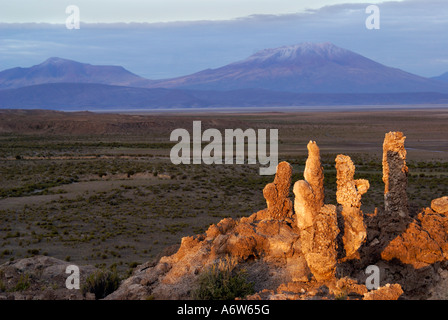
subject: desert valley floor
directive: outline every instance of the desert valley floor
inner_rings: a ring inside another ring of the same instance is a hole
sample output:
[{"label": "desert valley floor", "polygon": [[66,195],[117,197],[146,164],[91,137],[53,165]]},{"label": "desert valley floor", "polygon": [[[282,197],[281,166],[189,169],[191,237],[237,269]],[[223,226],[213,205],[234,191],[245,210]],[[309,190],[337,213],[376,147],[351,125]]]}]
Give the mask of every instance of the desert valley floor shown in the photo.
[{"label": "desert valley floor", "polygon": [[81,112],[70,113],[33,110],[0,110],[0,263],[38,255],[46,255],[81,265],[85,264],[117,269],[125,277],[135,266],[156,257],[166,248],[180,243],[182,237],[202,233],[212,224],[224,218],[248,216],[266,207],[262,192],[264,186],[273,180],[273,176],[259,176],[258,165],[175,165],[170,162],[169,153],[175,143],[170,141],[170,133],[177,128],[184,128],[191,132],[193,120],[202,120],[202,129],[216,128],[222,131],[228,128],[279,129],[279,162],[288,161],[293,167],[293,182],[302,179],[309,139],[316,141],[320,146],[325,176],[325,203],[336,204],[336,181],[335,158],[338,154],[350,155],[356,167],[356,178],[369,179],[371,188],[362,198],[362,211],[369,214],[382,205],[384,188],[381,169],[382,145],[385,133],[392,131],[401,131],[406,135],[407,163],[409,170],[408,194],[411,206],[428,207],[432,199],[448,195],[448,142],[447,135],[448,109],[429,109],[315,112],[302,111],[246,113],[190,112],[181,114],[145,113],[122,114]]}]

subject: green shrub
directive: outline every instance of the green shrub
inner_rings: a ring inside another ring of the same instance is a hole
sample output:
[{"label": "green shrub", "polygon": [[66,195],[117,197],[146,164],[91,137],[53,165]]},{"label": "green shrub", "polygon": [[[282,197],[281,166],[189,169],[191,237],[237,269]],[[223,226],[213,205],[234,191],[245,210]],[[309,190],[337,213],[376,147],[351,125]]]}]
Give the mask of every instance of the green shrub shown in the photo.
[{"label": "green shrub", "polygon": [[81,289],[84,296],[87,293],[94,293],[96,299],[101,299],[118,289],[120,282],[120,278],[115,270],[112,272],[104,270],[100,270],[90,275],[86,280]]},{"label": "green shrub", "polygon": [[238,297],[243,297],[254,293],[254,283],[247,281],[247,272],[243,270],[236,271],[235,267],[237,262],[229,258],[226,258],[202,273],[199,277],[198,282],[198,287],[193,291],[192,296],[194,299],[201,300],[232,300]]},{"label": "green shrub", "polygon": [[30,286],[31,285],[30,281],[30,277],[29,274],[24,274],[22,275],[21,275],[16,285],[12,290],[13,292],[18,291],[23,291],[27,290]]}]

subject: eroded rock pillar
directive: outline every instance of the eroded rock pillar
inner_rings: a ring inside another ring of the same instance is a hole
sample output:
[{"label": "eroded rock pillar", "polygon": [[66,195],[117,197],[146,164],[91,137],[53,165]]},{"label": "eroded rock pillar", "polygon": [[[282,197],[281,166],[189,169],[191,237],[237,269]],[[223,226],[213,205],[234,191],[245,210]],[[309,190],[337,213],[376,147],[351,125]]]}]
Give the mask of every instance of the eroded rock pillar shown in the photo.
[{"label": "eroded rock pillar", "polygon": [[271,219],[283,219],[292,215],[293,211],[293,206],[292,201],[288,198],[290,190],[292,175],[292,166],[287,162],[282,162],[278,164],[276,174],[273,183],[267,184],[263,190],[263,194],[265,198],[267,203],[267,207],[268,215]]},{"label": "eroded rock pillar", "polygon": [[336,242],[336,238],[339,232],[337,225],[337,218],[336,207],[333,205],[324,205],[324,180],[323,169],[320,158],[320,150],[315,142],[311,141],[307,145],[308,151],[308,156],[304,173],[305,180],[299,180],[294,185],[293,191],[295,195],[294,207],[296,215],[297,224],[301,231],[300,238],[302,251],[309,268],[317,280],[326,280],[335,276],[337,259]]},{"label": "eroded rock pillar", "polygon": [[359,253],[357,251],[366,238],[367,234],[362,211],[361,210],[361,198],[368,190],[370,186],[369,182],[367,180],[363,179],[354,180],[355,167],[350,157],[345,155],[338,155],[335,160],[336,161],[337,179],[337,191],[336,193],[337,201],[342,207],[342,214],[344,221],[344,229],[343,242],[347,260],[348,259],[359,257]]},{"label": "eroded rock pillar", "polygon": [[407,187],[407,182],[408,168],[406,165],[406,151],[404,147],[404,142],[406,138],[402,132],[390,132],[385,135],[383,146],[383,180],[385,184],[384,199],[385,213],[390,216],[395,216],[403,218],[407,218],[409,216],[408,207],[408,199],[406,191]]}]

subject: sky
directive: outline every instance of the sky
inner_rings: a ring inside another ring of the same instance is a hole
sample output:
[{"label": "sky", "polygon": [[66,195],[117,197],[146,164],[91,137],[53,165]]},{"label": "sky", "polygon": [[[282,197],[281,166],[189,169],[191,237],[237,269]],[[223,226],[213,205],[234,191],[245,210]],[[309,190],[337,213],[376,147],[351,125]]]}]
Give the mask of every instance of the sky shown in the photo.
[{"label": "sky", "polygon": [[[65,23],[65,8],[70,5],[77,5],[82,11],[82,21],[90,23],[139,22],[147,22],[151,23],[158,22],[213,20],[228,20],[258,14],[268,14],[272,15],[297,13],[310,9],[317,9],[322,7],[342,3],[337,0],[43,0],[39,1],[33,0],[1,0],[0,21],[10,23],[19,22],[34,22]],[[343,3],[365,3],[365,0],[347,0]],[[380,3],[380,0],[370,0],[370,4]]]},{"label": "sky", "polygon": [[[29,67],[55,56],[87,63],[106,65],[120,65],[132,72],[150,79],[161,79],[184,75],[210,68],[216,68],[246,58],[259,50],[306,42],[328,42],[363,55],[383,64],[427,77],[436,76],[448,71],[448,0],[363,1],[355,0],[128,0],[20,0],[10,1],[0,0],[0,70],[16,67]],[[376,4],[380,12],[380,29],[367,29],[365,23],[370,14],[365,12],[369,4]],[[73,12],[65,13],[68,5],[76,5],[79,9],[80,29],[67,29],[66,22]]]}]

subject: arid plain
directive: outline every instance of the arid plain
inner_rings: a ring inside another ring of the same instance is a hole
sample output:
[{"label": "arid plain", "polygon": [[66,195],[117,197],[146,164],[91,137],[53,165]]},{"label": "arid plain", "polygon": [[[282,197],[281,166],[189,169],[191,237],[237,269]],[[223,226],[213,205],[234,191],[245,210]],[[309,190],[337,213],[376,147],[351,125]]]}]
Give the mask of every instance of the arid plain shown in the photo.
[{"label": "arid plain", "polygon": [[431,200],[448,194],[448,108],[416,108],[322,111],[240,112],[207,112],[133,113],[123,114],[80,112],[71,113],[35,110],[0,110],[0,263],[35,255],[46,255],[82,265],[87,264],[111,268],[116,267],[124,276],[139,264],[157,257],[169,246],[179,244],[182,237],[204,232],[209,225],[227,217],[247,216],[266,207],[262,192],[264,186],[273,180],[273,176],[259,176],[258,165],[173,165],[168,154],[175,143],[170,141],[170,134],[174,129],[183,128],[191,132],[193,120],[202,121],[202,129],[215,128],[222,132],[226,129],[279,129],[279,162],[288,161],[293,167],[293,182],[303,178],[303,170],[307,154],[306,146],[309,140],[315,140],[320,146],[325,176],[326,203],[336,203],[335,193],[336,187],[335,157],[339,154],[350,155],[356,167],[356,178],[369,179],[371,187],[363,197],[362,211],[367,214],[382,205],[384,187],[381,162],[384,134],[390,131],[402,131],[406,136],[407,162],[409,169],[408,195],[412,206],[428,207]]}]

